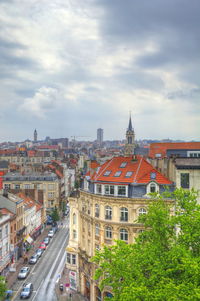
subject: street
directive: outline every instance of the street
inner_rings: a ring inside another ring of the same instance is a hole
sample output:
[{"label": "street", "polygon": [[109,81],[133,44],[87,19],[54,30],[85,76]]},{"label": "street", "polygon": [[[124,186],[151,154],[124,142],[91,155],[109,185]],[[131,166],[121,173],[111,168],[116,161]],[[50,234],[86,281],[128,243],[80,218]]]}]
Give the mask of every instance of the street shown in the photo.
[{"label": "street", "polygon": [[57,301],[55,293],[55,285],[59,278],[61,274],[65,264],[65,260],[66,256],[65,250],[68,243],[69,237],[69,228],[68,223],[69,221],[67,217],[62,225],[59,226],[59,230],[55,233],[43,255],[42,256],[35,265],[26,265],[31,267],[30,273],[25,280],[19,280],[13,285],[14,295],[13,301],[20,300],[20,294],[23,284],[31,282],[33,285],[33,292],[29,300],[40,301],[44,300],[53,301]]}]

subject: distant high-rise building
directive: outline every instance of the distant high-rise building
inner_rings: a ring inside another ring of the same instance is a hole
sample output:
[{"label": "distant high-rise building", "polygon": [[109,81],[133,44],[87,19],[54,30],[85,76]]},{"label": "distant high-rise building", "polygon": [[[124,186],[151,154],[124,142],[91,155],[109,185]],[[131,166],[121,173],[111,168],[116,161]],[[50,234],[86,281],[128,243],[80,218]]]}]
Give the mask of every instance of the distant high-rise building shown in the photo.
[{"label": "distant high-rise building", "polygon": [[34,142],[37,142],[37,130],[35,128],[34,133]]},{"label": "distant high-rise building", "polygon": [[97,142],[101,145],[103,141],[103,129],[99,128],[98,130],[97,128]]}]

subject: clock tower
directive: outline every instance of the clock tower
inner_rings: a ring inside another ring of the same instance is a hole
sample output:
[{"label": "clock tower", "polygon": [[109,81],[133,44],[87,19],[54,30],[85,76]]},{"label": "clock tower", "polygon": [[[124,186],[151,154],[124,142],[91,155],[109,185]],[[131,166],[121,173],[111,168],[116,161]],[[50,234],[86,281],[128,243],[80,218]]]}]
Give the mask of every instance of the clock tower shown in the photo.
[{"label": "clock tower", "polygon": [[134,154],[135,142],[135,135],[134,130],[132,126],[131,116],[130,116],[128,128],[126,132],[126,142],[125,146],[124,153],[125,156],[129,156]]}]

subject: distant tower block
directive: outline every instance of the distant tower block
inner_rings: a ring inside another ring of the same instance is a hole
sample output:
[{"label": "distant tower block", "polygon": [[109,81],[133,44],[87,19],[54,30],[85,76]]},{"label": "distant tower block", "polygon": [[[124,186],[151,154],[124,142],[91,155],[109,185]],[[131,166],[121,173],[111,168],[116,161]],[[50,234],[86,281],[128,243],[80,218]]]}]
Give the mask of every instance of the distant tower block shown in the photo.
[{"label": "distant tower block", "polygon": [[99,128],[98,130],[97,128],[97,141],[101,146],[103,142],[103,129]]},{"label": "distant tower block", "polygon": [[126,142],[124,152],[125,156],[129,156],[133,154],[134,154],[135,144],[135,135],[134,130],[132,126],[131,116],[130,116],[128,128],[126,132]]},{"label": "distant tower block", "polygon": [[37,130],[35,128],[34,133],[34,142],[37,142]]}]

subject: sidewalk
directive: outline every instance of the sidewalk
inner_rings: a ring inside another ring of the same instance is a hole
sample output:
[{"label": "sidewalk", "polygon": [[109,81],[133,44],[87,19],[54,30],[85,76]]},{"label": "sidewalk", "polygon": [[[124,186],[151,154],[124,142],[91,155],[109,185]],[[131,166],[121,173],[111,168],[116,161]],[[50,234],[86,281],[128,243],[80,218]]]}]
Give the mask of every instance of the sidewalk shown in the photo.
[{"label": "sidewalk", "polygon": [[[59,286],[62,282],[62,284],[69,283],[69,279],[67,275],[68,275],[67,270],[64,266],[64,268],[61,277],[59,281],[56,285],[56,293],[58,300],[59,301],[87,301],[89,300],[77,292],[71,289],[67,288],[64,286],[63,292],[60,291]],[[71,292],[71,296],[70,298],[70,294]]]},{"label": "sidewalk", "polygon": [[[19,272],[19,271],[22,267],[26,265],[24,262],[24,259],[21,257],[15,264],[16,271],[14,272],[9,272],[8,276],[6,277],[8,289],[12,289],[12,287],[17,280],[17,276]],[[49,227],[46,227],[46,228],[38,237],[34,242],[34,247],[27,252],[27,254],[28,258],[32,256],[35,252],[35,251],[39,246],[41,241],[48,235]]]}]

